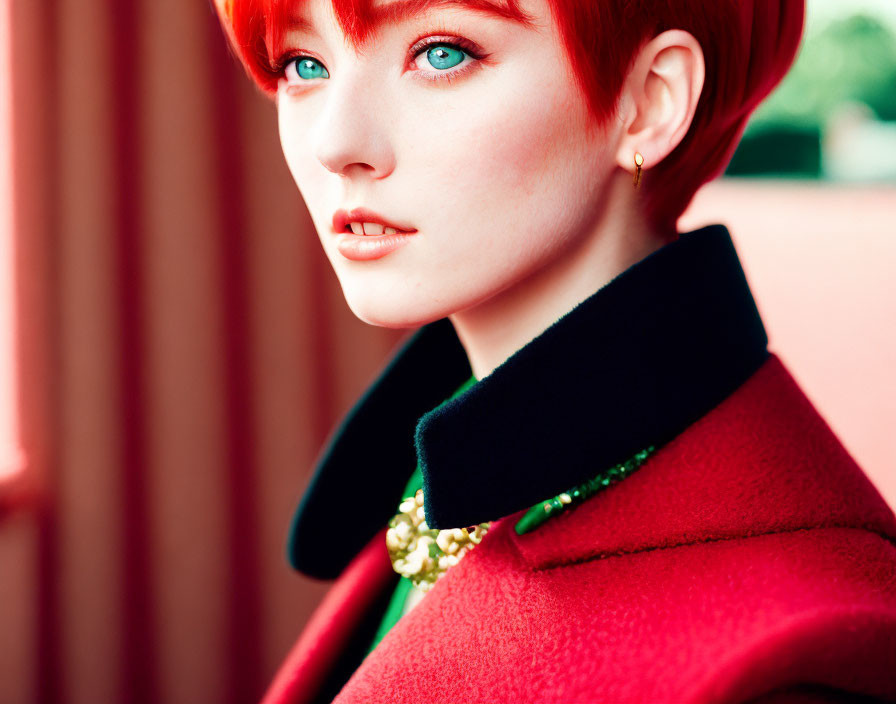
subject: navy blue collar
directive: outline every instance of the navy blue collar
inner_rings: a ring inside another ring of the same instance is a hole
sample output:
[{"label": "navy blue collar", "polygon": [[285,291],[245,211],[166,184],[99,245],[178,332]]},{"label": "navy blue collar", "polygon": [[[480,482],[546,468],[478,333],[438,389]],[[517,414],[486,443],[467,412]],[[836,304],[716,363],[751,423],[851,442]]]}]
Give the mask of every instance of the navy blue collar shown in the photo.
[{"label": "navy blue collar", "polygon": [[767,357],[767,337],[726,226],[717,224],[686,233],[626,270],[510,357],[493,372],[453,400],[444,402],[471,374],[466,355],[447,319],[423,327],[403,346],[334,433],[317,464],[316,471],[293,520],[288,551],[292,566],[311,577],[334,578],[396,511],[396,501],[418,460],[423,472],[427,523],[436,528],[463,527],[509,515],[577,485],[650,445],[662,446],[719,403],[758,369]]}]

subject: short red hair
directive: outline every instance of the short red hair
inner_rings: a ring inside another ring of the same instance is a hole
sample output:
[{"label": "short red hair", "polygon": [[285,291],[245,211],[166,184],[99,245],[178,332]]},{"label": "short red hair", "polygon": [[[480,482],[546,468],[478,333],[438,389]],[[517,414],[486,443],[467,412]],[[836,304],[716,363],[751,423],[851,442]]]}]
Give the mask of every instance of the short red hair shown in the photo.
[{"label": "short red hair", "polygon": [[[599,127],[613,118],[626,75],[642,45],[667,29],[682,29],[692,34],[702,46],[706,67],[705,83],[691,127],[679,146],[659,164],[646,166],[641,179],[645,212],[652,225],[660,231],[673,231],[677,220],[700,187],[722,173],[732,157],[751,113],[787,73],[796,55],[803,31],[806,0],[547,0],[561,34],[577,82]],[[280,34],[290,14],[303,0],[216,0],[219,13],[237,54],[256,83],[269,95],[275,93],[278,75],[274,62],[279,52]],[[334,12],[346,37],[358,47],[366,41],[384,14],[374,9],[372,0],[332,0]],[[487,0],[464,0],[463,5],[500,11],[504,16],[525,24],[529,19],[514,0],[493,3]],[[432,0],[418,0],[421,11]]]}]

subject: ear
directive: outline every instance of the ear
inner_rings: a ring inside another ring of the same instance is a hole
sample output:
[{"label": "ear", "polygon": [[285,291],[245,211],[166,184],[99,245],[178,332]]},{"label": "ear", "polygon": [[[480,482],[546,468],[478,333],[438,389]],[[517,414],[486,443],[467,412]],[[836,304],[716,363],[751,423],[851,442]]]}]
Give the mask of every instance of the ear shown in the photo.
[{"label": "ear", "polygon": [[705,66],[703,53],[699,43],[690,33],[682,30],[667,30],[645,44],[638,54],[624,84],[620,105],[623,125],[616,157],[618,166],[634,174],[636,170],[634,156],[637,151],[644,157],[643,169],[648,169],[660,162],[677,147],[687,132],[694,116],[705,79]]}]

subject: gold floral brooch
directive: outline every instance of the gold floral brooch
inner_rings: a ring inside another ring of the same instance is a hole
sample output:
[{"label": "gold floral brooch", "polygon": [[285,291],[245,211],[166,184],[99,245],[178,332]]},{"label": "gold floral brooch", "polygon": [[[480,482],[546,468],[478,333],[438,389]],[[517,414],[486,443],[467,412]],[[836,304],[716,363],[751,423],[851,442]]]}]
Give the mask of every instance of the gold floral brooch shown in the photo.
[{"label": "gold floral brooch", "polygon": [[386,544],[395,571],[411,580],[416,587],[427,592],[449,568],[457,564],[462,557],[480,542],[489,529],[490,523],[484,523],[465,529],[450,529],[440,530],[429,528],[425,521],[423,491],[418,489],[414,497],[404,498],[399,507],[399,512],[390,521],[386,536]]}]

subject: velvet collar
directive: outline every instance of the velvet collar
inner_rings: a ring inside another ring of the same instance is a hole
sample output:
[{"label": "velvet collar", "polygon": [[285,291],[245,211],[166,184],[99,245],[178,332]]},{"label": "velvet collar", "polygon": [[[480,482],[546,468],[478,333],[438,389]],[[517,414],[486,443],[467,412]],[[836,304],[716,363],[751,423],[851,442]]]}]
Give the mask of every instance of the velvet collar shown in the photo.
[{"label": "velvet collar", "polygon": [[463,527],[515,513],[578,484],[651,445],[659,448],[717,405],[758,369],[768,356],[767,337],[726,226],[715,224],[684,234],[623,272],[457,398],[443,402],[472,372],[450,322],[444,319],[419,329],[399,351],[330,438],[294,518],[287,552],[293,567],[310,576],[333,579],[396,511],[396,500],[418,461],[423,473],[427,523],[436,528]]}]

